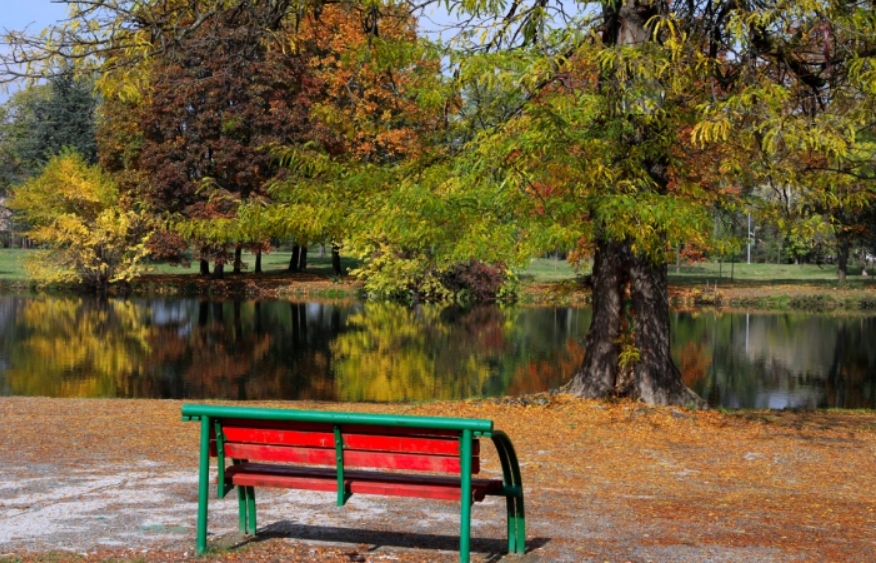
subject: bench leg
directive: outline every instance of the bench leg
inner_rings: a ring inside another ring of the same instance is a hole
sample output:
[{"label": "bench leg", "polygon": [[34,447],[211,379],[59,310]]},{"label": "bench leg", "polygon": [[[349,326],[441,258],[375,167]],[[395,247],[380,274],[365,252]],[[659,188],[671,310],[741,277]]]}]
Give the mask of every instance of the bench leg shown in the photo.
[{"label": "bench leg", "polygon": [[246,500],[248,517],[247,518],[247,534],[256,535],[257,523],[256,514],[255,487],[246,487]]},{"label": "bench leg", "polygon": [[515,545],[511,546],[511,534],[509,533],[509,552],[521,554],[525,553],[525,521],[524,500],[521,492],[521,496],[513,498],[508,498],[509,502],[513,502],[514,506],[514,512],[513,525],[511,519],[509,519],[509,532],[511,527],[514,526],[514,533]]},{"label": "bench leg", "polygon": [[515,498],[506,495],[507,529],[508,549],[508,553],[517,553],[517,535]]},{"label": "bench leg", "polygon": [[202,417],[200,448],[199,471],[199,493],[197,527],[196,538],[196,550],[198,555],[202,554],[206,551],[207,543],[208,503],[209,489],[209,468],[210,460],[209,456],[210,426],[211,422],[210,417]]},{"label": "bench leg", "polygon": [[239,534],[246,534],[248,529],[247,522],[248,511],[246,493],[245,487],[237,486],[238,505],[239,521]]},{"label": "bench leg", "polygon": [[470,559],[470,541],[471,521],[472,497],[471,481],[472,459],[472,434],[471,430],[463,430],[460,443],[461,479],[461,494],[460,502],[461,506],[460,537],[460,563],[469,563]]}]

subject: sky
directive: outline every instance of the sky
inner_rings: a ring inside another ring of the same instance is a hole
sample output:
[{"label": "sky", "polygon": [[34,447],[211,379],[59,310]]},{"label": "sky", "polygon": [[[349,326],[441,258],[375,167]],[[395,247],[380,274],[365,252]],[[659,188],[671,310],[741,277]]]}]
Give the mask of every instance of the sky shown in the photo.
[{"label": "sky", "polygon": [[8,30],[19,30],[29,25],[32,32],[37,32],[65,17],[66,13],[66,6],[49,0],[0,0],[0,28]]},{"label": "sky", "polygon": [[[31,33],[36,34],[46,27],[53,25],[66,16],[66,6],[49,0],[0,0],[0,32],[27,29]],[[12,85],[8,91],[0,90],[0,103],[5,102],[8,98],[10,91],[16,90],[16,86]],[[5,45],[0,45],[0,50],[4,49]]]}]

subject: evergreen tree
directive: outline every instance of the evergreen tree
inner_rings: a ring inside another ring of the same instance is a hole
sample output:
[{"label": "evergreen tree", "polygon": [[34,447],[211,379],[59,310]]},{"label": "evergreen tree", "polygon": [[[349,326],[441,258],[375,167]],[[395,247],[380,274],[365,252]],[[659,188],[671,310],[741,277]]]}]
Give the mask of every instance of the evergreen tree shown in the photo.
[{"label": "evergreen tree", "polygon": [[87,163],[92,164],[97,161],[97,145],[95,139],[95,117],[98,101],[94,93],[91,81],[75,77],[70,73],[53,76],[49,81],[46,97],[36,99],[29,111],[21,114],[23,133],[17,141],[15,150],[27,175],[31,176],[40,172],[47,162],[65,148],[69,148],[80,154]]}]

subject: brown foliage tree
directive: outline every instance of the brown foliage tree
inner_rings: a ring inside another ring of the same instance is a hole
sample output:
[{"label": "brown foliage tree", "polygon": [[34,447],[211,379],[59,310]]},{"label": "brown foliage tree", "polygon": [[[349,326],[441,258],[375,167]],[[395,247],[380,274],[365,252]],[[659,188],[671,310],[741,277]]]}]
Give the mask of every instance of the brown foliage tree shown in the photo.
[{"label": "brown foliage tree", "polygon": [[[150,100],[141,115],[144,140],[138,166],[150,171],[151,178],[143,198],[157,211],[176,213],[190,220],[222,218],[233,219],[241,203],[266,198],[265,186],[282,173],[266,146],[270,144],[290,144],[302,142],[312,135],[309,119],[310,100],[316,88],[302,57],[287,53],[274,38],[284,36],[279,21],[273,21],[271,7],[259,4],[239,3],[206,22],[183,40],[175,51],[154,65]],[[200,243],[202,259],[208,256],[220,264],[227,260],[228,240],[220,236],[212,240],[207,236]],[[268,235],[234,242],[259,250],[267,244]]]}]

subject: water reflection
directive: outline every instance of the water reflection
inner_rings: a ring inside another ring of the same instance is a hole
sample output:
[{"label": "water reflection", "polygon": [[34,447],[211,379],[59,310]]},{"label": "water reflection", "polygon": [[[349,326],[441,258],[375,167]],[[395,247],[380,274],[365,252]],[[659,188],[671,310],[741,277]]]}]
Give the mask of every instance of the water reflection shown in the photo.
[{"label": "water reflection", "polygon": [[[252,399],[304,399],[350,401],[410,401],[533,393],[556,387],[571,379],[583,356],[582,342],[590,321],[589,310],[567,308],[483,307],[466,310],[425,305],[414,308],[384,303],[310,303],[144,299],[93,299],[81,297],[0,297],[0,395],[37,395],[61,397],[126,397]],[[876,407],[876,348],[870,345],[876,332],[876,318],[842,318],[801,314],[758,315],[678,312],[673,315],[674,355],[687,383],[714,405],[733,407]]]},{"label": "water reflection", "polygon": [[838,317],[804,313],[750,314],[692,313],[676,312],[673,325],[675,356],[689,385],[714,405],[736,408],[817,408],[829,407],[852,408],[876,408],[876,348],[873,344],[876,333],[876,317]]},{"label": "water reflection", "polygon": [[383,303],[358,304],[173,300],[99,300],[80,297],[5,297],[0,297],[0,395],[40,395],[60,397],[130,397],[256,399],[302,399],[356,401],[398,401],[460,398],[535,392],[560,385],[571,377],[581,358],[578,334],[589,322],[588,311],[569,309],[474,308],[467,310],[426,305],[415,308]]}]

